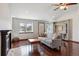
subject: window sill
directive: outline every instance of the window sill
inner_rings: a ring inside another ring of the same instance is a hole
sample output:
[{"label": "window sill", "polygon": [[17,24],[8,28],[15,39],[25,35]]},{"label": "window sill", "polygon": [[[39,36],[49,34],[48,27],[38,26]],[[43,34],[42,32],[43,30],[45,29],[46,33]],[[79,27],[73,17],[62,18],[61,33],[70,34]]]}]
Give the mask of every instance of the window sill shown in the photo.
[{"label": "window sill", "polygon": [[34,32],[22,32],[20,33],[18,34],[23,34],[32,33]]}]

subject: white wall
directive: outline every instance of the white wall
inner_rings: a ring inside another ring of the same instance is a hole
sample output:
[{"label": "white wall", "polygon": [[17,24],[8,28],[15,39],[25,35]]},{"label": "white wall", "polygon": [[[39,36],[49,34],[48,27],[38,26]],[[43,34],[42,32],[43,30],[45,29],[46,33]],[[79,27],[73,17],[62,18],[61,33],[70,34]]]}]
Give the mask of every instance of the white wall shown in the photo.
[{"label": "white wall", "polygon": [[0,30],[7,30],[12,29],[11,25],[12,27],[11,22],[12,22],[10,16],[8,4],[4,3],[6,4],[1,3],[0,6]]},{"label": "white wall", "polygon": [[79,43],[79,9],[74,10],[76,11],[69,12],[65,14],[62,15],[62,17],[60,17],[56,20],[54,21],[61,21],[65,20],[72,19],[72,40],[74,41],[78,41]]}]

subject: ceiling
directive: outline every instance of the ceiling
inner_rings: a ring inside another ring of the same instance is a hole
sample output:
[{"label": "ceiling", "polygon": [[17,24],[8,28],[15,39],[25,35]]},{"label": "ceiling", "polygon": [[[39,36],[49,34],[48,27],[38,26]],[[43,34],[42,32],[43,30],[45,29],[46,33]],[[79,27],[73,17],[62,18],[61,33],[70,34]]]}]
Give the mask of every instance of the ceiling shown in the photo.
[{"label": "ceiling", "polygon": [[79,6],[75,7],[77,6],[72,6],[74,7],[70,6],[69,10],[65,11],[61,10],[54,11],[53,9],[57,7],[51,6],[51,3],[12,3],[10,4],[9,4],[11,15],[12,17],[21,18],[27,19],[40,20],[44,20],[51,21],[52,19],[56,19],[58,17],[62,14],[67,13],[71,11],[73,12],[73,11],[77,10],[77,9]]}]

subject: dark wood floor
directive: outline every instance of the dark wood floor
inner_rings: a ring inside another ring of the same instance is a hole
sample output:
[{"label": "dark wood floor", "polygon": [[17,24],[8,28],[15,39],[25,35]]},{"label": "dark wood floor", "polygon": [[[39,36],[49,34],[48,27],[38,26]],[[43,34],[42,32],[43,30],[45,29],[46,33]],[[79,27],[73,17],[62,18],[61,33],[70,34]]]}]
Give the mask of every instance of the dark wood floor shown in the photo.
[{"label": "dark wood floor", "polygon": [[[66,44],[64,45],[62,45],[61,50],[57,51],[59,50],[53,49],[52,49],[48,47],[41,43],[37,43],[31,45],[34,47],[31,47],[33,49],[31,51],[27,51],[27,52],[29,55],[30,56],[79,56],[79,43],[70,42],[62,41]],[[14,48],[26,45],[26,47],[30,47],[30,44],[29,44],[28,40],[22,40],[24,41],[20,41],[13,43],[12,44],[12,48]]]}]

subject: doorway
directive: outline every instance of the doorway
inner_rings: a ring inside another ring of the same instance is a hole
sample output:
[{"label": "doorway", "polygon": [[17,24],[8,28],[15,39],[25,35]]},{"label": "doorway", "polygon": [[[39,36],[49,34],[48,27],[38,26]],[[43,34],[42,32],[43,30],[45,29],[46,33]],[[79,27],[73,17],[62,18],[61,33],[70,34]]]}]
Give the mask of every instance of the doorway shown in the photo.
[{"label": "doorway", "polygon": [[38,32],[39,36],[40,36],[45,33],[45,23],[43,22],[39,22],[38,25]]}]

